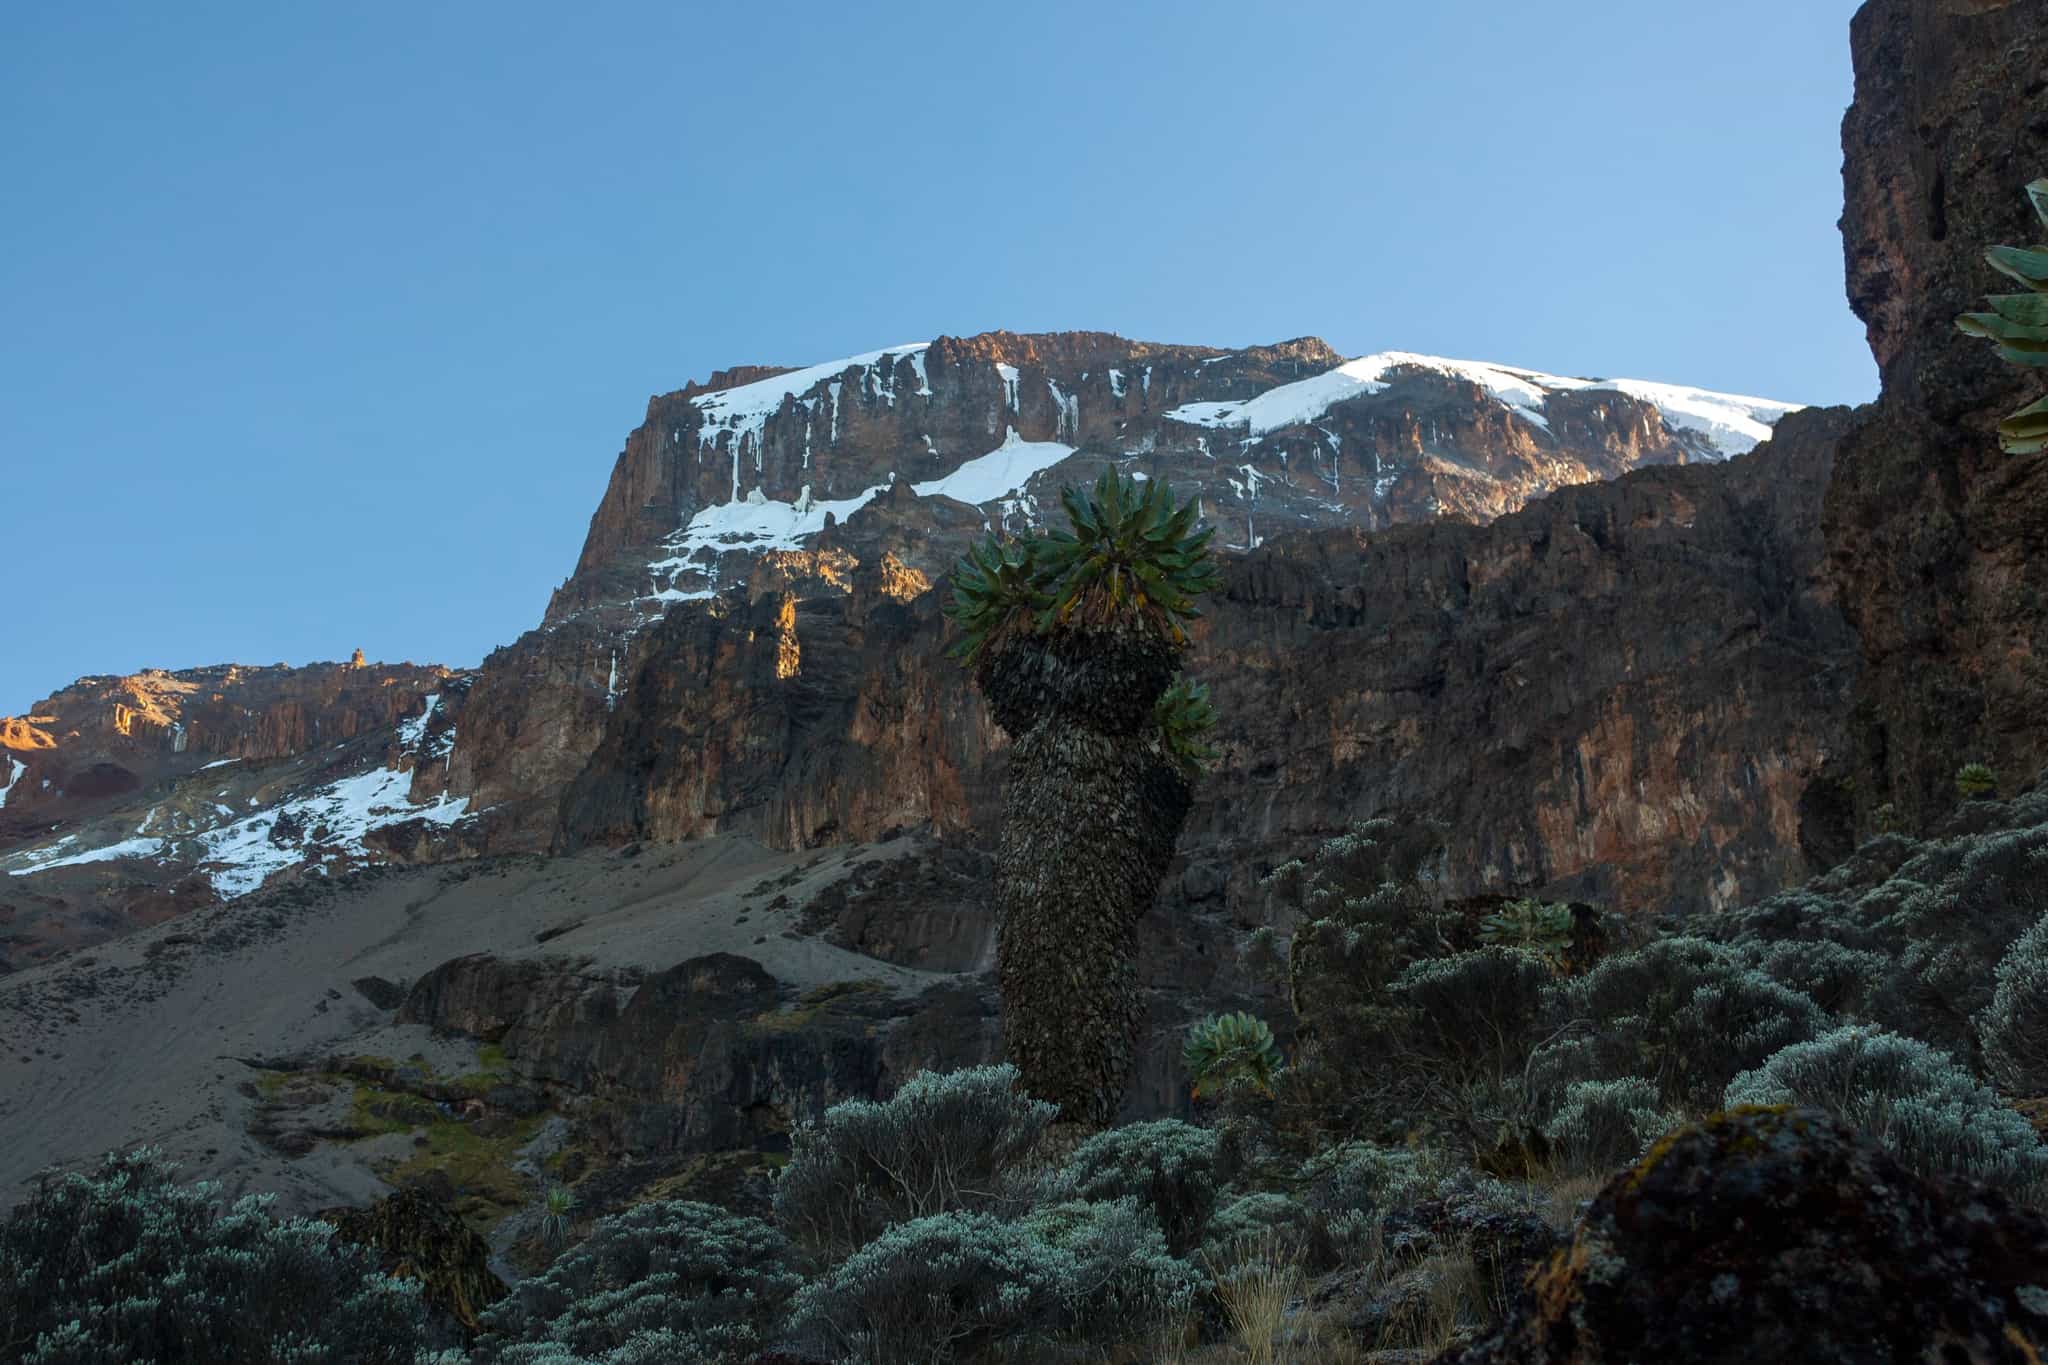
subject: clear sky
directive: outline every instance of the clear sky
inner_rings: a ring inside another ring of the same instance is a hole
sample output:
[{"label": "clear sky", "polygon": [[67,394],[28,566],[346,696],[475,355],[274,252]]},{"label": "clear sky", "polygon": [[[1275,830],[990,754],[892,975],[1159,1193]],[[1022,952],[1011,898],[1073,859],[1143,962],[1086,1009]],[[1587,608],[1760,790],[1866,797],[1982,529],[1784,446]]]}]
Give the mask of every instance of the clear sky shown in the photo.
[{"label": "clear sky", "polygon": [[1626,375],[1824,404],[1874,397],[1875,370],[1842,297],[1838,124],[1851,93],[1847,0],[1534,0],[921,4],[152,3],[8,6],[0,35],[0,715],[89,672],[347,658],[472,663],[532,625],[573,562],[616,455],[651,395],[734,363],[804,364],[936,334],[1093,328],[1156,341],[1238,345],[1316,334],[1349,355],[1396,348],[1581,374]]}]

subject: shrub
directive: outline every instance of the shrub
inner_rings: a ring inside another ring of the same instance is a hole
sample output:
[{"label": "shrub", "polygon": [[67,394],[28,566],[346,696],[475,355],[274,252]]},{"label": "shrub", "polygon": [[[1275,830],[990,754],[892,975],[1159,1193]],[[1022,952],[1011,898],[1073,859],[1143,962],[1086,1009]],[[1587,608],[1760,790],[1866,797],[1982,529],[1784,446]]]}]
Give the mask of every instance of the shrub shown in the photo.
[{"label": "shrub", "polygon": [[1956,772],[1954,780],[1958,796],[1965,800],[1972,800],[1996,795],[1997,779],[1992,769],[1981,763],[1973,762],[1964,765]]},{"label": "shrub", "polygon": [[1163,1119],[1133,1124],[1092,1135],[1075,1150],[1065,1169],[1061,1192],[1080,1200],[1103,1201],[1131,1195],[1155,1218],[1173,1255],[1184,1255],[1201,1240],[1218,1195],[1218,1133],[1174,1119]]},{"label": "shrub", "polygon": [[733,1362],[751,1360],[784,1302],[801,1283],[787,1238],[770,1224],[703,1203],[678,1201],[645,1204],[597,1221],[589,1237],[556,1258],[543,1273],[520,1282],[482,1317],[484,1333],[476,1345],[475,1365],[537,1365],[541,1362],[633,1358]]},{"label": "shrub", "polygon": [[1698,1113],[1717,1107],[1729,1081],[1788,1045],[1814,1037],[1826,1025],[1825,1015],[1811,999],[1745,965],[1732,950],[1697,939],[1674,936],[1608,959],[1584,976],[1561,984],[1554,1005],[1581,1027],[1579,1034],[1544,1045],[1531,1060],[1530,1072],[1544,1108],[1560,1104],[1571,1081],[1643,1077],[1655,1085],[1660,1107]]},{"label": "shrub", "polygon": [[1269,1025],[1244,1011],[1203,1018],[1190,1027],[1183,1048],[1183,1063],[1193,1079],[1192,1096],[1199,1099],[1205,1090],[1214,1093],[1227,1089],[1241,1080],[1263,1095],[1272,1096],[1274,1079],[1281,1069],[1281,1059]]},{"label": "shrub", "polygon": [[[1843,987],[1842,1011],[1962,1057],[1973,1057],[1979,1042],[1978,1024],[1995,991],[1997,964],[2048,906],[2048,794],[2040,791],[1985,809],[2002,827],[1958,837],[1914,841],[1894,836],[1868,842],[1847,861],[1795,892],[1783,893],[1753,906],[1696,917],[1690,931],[1732,943],[1745,958],[1779,975],[1780,967],[1761,956],[1774,944],[1831,942],[1857,956],[1855,962],[1810,960]],[[1866,966],[1874,973],[1858,990],[1850,978]],[[1789,969],[1779,979],[1797,982]]]},{"label": "shrub", "polygon": [[1022,1208],[1023,1195],[1012,1175],[1031,1153],[1058,1109],[1015,1091],[1017,1068],[1000,1064],[945,1073],[919,1072],[887,1102],[847,1101],[830,1107],[819,1121],[799,1124],[792,1134],[791,1157],[776,1184],[774,1211],[781,1225],[813,1247],[842,1251],[866,1242],[892,1223],[954,1210]]},{"label": "shrub", "polygon": [[1030,1237],[1073,1258],[1067,1282],[1068,1300],[1063,1310],[1062,1336],[1094,1343],[1128,1339],[1155,1321],[1184,1316],[1205,1284],[1199,1271],[1172,1253],[1156,1220],[1132,1197],[1118,1199],[1064,1201],[1029,1214],[1020,1225]]},{"label": "shrub", "polygon": [[1406,1008],[1407,1016],[1389,1043],[1415,1061],[1429,1081],[1431,1107],[1460,1121],[1471,1138],[1491,1139],[1513,1111],[1524,1065],[1537,1040],[1535,1028],[1543,1010],[1550,973],[1541,957],[1516,948],[1493,947],[1414,963],[1392,984],[1391,995]]},{"label": "shrub", "polygon": [[1890,967],[1888,955],[1874,950],[1848,947],[1828,939],[1742,944],[1737,950],[1739,957],[1774,980],[1813,999],[1823,1010],[1833,1014],[1860,1014]]},{"label": "shrub", "polygon": [[1022,1227],[983,1213],[947,1212],[895,1225],[855,1252],[829,1274],[802,1287],[791,1304],[790,1328],[804,1346],[836,1360],[851,1358],[884,1365],[905,1361],[946,1362],[1000,1341],[1016,1347],[1049,1340],[1066,1325],[1068,1296],[1080,1266],[1073,1252],[1051,1246]]},{"label": "shrub", "polygon": [[1279,1248],[1283,1255],[1298,1254],[1305,1240],[1309,1216],[1302,1203],[1281,1193],[1260,1191],[1240,1195],[1220,1205],[1206,1227],[1201,1254],[1210,1263],[1224,1263],[1237,1247],[1267,1243]]},{"label": "shrub", "polygon": [[1307,1225],[1304,1233],[1316,1265],[1329,1266],[1347,1258],[1374,1239],[1387,1212],[1418,1197],[1428,1187],[1433,1173],[1413,1149],[1381,1147],[1350,1140],[1311,1157],[1298,1168]]},{"label": "shrub", "polygon": [[92,1175],[46,1176],[0,1227],[0,1359],[35,1365],[93,1365],[98,1362],[215,1362],[412,1365],[428,1338],[417,1285],[377,1275],[373,1251],[334,1239],[332,1226],[312,1219],[275,1220],[266,1212],[274,1196],[246,1196],[224,1210],[214,1183],[175,1184],[175,1167],[147,1146],[126,1155],[109,1154]]},{"label": "shrub", "polygon": [[1725,1094],[1726,1105],[1796,1103],[1819,1108],[1868,1134],[1912,1170],[1927,1176],[1961,1175],[2026,1192],[2039,1189],[2048,1177],[2048,1155],[2028,1123],[1946,1056],[1913,1038],[1847,1025],[1813,1040],[1783,1049],[1758,1068],[1734,1079]]},{"label": "shrub", "polygon": [[2048,915],[2044,915],[2015,942],[1998,964],[1993,1001],[1979,1014],[1978,1029],[1987,1068],[1994,1079],[2009,1089],[2025,1095],[2048,1094]]},{"label": "shrub", "polygon": [[1636,1159],[1647,1145],[1681,1120],[1681,1116],[1660,1108],[1656,1086],[1635,1076],[1613,1081],[1579,1081],[1568,1086],[1562,1103],[1543,1131],[1568,1172],[1587,1174],[1611,1171]]},{"label": "shrub", "polygon": [[1301,917],[1288,952],[1288,990],[1297,1025],[1297,1046],[1277,1088],[1281,1123],[1311,1134],[1396,1136],[1419,1103],[1421,1079],[1389,1057],[1380,1042],[1405,1014],[1390,992],[1392,983],[1411,963],[1452,952],[1449,934],[1457,917],[1443,908],[1435,877],[1442,857],[1442,830],[1378,818],[1321,844],[1311,858],[1282,864],[1264,882]]},{"label": "shrub", "polygon": [[1863,899],[1883,914],[1879,932],[1896,947],[1890,969],[1866,1010],[1872,1021],[1959,1056],[1969,1056],[1977,1042],[1975,1019],[1993,1001],[1997,966],[2017,940],[2048,908],[2048,828],[2036,827],[1926,843],[1890,880]]}]

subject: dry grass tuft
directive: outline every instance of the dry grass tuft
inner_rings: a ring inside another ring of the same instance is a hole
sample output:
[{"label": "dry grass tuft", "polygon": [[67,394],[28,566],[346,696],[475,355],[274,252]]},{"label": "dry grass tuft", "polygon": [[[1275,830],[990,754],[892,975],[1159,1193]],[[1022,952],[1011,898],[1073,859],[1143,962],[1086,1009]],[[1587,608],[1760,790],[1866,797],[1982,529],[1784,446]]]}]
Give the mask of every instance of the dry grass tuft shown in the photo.
[{"label": "dry grass tuft", "polygon": [[1235,1244],[1221,1265],[1205,1256],[1238,1343],[1243,1347],[1253,1365],[1275,1365],[1276,1349],[1285,1321],[1285,1310],[1302,1286],[1299,1253],[1283,1252],[1278,1239],[1271,1232]]}]

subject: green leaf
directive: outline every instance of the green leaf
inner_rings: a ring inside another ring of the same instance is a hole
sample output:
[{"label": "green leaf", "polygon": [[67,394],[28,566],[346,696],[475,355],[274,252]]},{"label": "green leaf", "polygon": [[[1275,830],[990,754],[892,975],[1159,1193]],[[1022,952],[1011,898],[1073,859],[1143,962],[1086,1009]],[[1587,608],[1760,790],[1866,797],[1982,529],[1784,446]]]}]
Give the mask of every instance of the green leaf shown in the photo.
[{"label": "green leaf", "polygon": [[2035,289],[2048,289],[2048,247],[2027,248],[2006,246],[1994,246],[1986,249],[1985,258],[1995,269]]},{"label": "green leaf", "polygon": [[2029,326],[2048,327],[2048,293],[1992,295],[1988,300],[1994,312],[2011,323]]},{"label": "green leaf", "polygon": [[2025,187],[2025,192],[2044,226],[2048,226],[2048,178],[2036,179]]},{"label": "green leaf", "polygon": [[[1967,313],[1957,319],[1957,328],[1970,334],[2015,343],[2048,344],[2048,325],[2034,326],[2018,323],[1994,313]],[[2041,295],[2041,300],[2048,304],[2048,295]]]},{"label": "green leaf", "polygon": [[2048,396],[2010,414],[1999,426],[2002,448],[2011,454],[2036,454],[2048,448]]}]

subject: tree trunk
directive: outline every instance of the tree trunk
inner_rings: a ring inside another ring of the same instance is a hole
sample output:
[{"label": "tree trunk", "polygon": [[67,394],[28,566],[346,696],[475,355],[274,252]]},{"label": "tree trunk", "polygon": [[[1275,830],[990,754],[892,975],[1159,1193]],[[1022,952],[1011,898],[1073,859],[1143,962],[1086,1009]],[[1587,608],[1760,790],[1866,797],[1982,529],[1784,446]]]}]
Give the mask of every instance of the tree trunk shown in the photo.
[{"label": "tree trunk", "polygon": [[997,854],[998,971],[1006,1049],[1028,1094],[1059,1105],[1064,1122],[1112,1123],[1132,1068],[1142,1008],[1134,965],[1137,920],[1151,903],[1180,822],[1168,828],[1151,801],[1155,761],[1145,739],[1109,736],[1053,718],[1042,721],[1013,745],[1003,828]]}]

